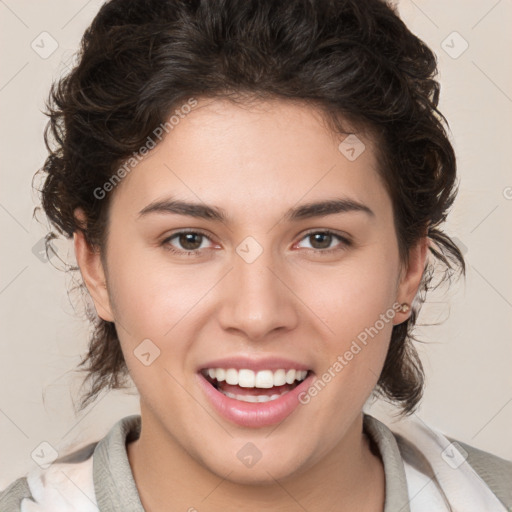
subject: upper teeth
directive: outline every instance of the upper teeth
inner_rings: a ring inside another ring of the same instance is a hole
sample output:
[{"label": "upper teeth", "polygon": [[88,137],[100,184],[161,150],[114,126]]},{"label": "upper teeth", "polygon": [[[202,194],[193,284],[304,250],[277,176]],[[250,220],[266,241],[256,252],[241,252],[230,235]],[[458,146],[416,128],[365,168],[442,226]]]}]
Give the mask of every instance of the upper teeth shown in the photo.
[{"label": "upper teeth", "polygon": [[221,368],[208,368],[207,372],[210,378],[215,379],[220,382],[225,380],[228,384],[248,388],[271,388],[274,386],[281,386],[285,384],[292,384],[295,380],[302,381],[306,376],[308,372],[305,370],[302,371],[293,369],[287,371],[280,369],[275,371],[267,370],[262,370],[255,372],[249,369],[241,369],[239,370],[231,368],[227,369]]}]

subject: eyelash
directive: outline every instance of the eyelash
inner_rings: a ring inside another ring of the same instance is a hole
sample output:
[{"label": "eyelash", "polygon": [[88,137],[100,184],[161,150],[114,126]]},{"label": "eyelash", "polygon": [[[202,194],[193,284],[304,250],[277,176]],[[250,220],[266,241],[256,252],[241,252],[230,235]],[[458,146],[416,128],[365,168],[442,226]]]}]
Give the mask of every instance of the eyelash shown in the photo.
[{"label": "eyelash", "polygon": [[[174,233],[162,241],[161,245],[168,251],[174,254],[192,257],[197,256],[201,256],[203,250],[199,249],[187,251],[185,250],[179,250],[170,245],[170,241],[181,235],[190,233],[204,236],[205,238],[210,239],[207,234],[199,230],[194,230],[184,230]],[[300,241],[315,234],[330,235],[342,242],[343,247],[338,247],[331,249],[307,249],[307,250],[316,254],[320,253],[323,254],[329,254],[344,250],[352,245],[352,241],[345,237],[331,230],[314,230],[305,234]]]}]

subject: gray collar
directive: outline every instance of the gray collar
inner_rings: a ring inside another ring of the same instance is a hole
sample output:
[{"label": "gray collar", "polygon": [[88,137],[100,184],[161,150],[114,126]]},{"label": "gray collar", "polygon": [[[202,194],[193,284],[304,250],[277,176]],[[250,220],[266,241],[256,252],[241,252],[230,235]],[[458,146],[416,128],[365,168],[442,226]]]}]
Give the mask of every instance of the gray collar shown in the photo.
[{"label": "gray collar", "polygon": [[383,423],[369,415],[365,414],[363,420],[363,429],[366,433],[376,448],[382,460],[385,474],[385,501],[384,512],[410,512],[408,489],[403,460],[395,437],[391,430]]},{"label": "gray collar", "polygon": [[93,456],[93,478],[97,503],[99,511],[124,512],[145,512],[140,500],[127,455],[126,444],[138,438],[140,434],[141,424],[141,415],[132,415],[120,419],[111,429],[105,437],[97,443]]},{"label": "gray collar", "polygon": [[[126,444],[138,438],[140,434],[141,424],[141,415],[132,415],[120,419],[111,429],[105,437],[98,442],[94,451],[93,462],[93,478],[97,503],[100,511],[124,512],[128,510],[132,512],[144,512],[129,463],[126,448]],[[373,445],[378,451],[383,462],[386,482],[385,487],[386,498],[384,512],[410,512],[408,492],[404,467],[401,455],[394,435],[383,423],[371,416],[365,414],[363,423],[365,431],[369,437]]]}]

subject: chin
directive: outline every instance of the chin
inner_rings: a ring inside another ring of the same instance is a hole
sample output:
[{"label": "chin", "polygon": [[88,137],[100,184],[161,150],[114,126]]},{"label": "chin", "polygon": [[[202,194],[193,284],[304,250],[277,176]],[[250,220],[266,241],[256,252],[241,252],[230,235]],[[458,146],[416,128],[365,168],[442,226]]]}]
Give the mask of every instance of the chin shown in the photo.
[{"label": "chin", "polygon": [[306,470],[304,463],[304,451],[300,450],[300,458],[298,454],[298,447],[291,455],[278,451],[278,447],[271,451],[270,447],[259,451],[254,443],[242,441],[239,448],[234,451],[232,457],[226,457],[227,450],[218,455],[224,457],[219,465],[219,460],[214,460],[210,452],[208,459],[203,459],[201,463],[206,469],[223,479],[236,484],[245,485],[263,486],[276,484],[276,480],[284,481]]}]

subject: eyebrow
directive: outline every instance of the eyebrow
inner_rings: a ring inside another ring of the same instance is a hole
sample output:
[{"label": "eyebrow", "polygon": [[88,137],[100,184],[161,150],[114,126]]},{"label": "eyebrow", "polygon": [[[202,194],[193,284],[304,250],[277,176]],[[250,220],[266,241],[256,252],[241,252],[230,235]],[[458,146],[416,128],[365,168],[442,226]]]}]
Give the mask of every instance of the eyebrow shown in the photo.
[{"label": "eyebrow", "polygon": [[[375,213],[367,206],[354,200],[347,198],[338,198],[317,202],[313,202],[289,209],[283,217],[285,221],[291,222],[324,216],[352,212],[361,212],[366,214],[371,217],[375,217]],[[174,214],[188,216],[208,220],[218,221],[223,223],[227,223],[228,217],[224,209],[200,203],[192,203],[178,200],[170,199],[155,201],[143,208],[138,214],[139,218],[152,213],[169,214]]]}]

